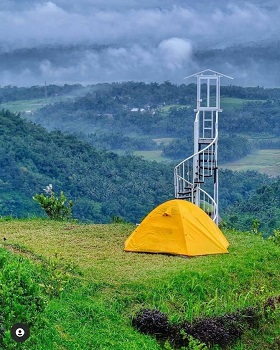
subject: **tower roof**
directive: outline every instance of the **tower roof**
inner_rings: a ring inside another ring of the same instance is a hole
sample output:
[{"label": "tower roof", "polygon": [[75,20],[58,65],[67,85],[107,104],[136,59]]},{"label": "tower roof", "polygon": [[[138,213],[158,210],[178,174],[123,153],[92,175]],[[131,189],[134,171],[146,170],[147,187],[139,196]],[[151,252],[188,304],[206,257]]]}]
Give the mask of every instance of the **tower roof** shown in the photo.
[{"label": "tower roof", "polygon": [[[190,78],[193,77],[205,76],[209,77],[207,76],[211,76],[215,75],[213,76],[223,77],[231,79],[233,79],[233,78],[224,74],[214,71],[210,69],[207,69],[202,71],[186,77],[184,79]],[[204,74],[205,73],[207,74]]]}]

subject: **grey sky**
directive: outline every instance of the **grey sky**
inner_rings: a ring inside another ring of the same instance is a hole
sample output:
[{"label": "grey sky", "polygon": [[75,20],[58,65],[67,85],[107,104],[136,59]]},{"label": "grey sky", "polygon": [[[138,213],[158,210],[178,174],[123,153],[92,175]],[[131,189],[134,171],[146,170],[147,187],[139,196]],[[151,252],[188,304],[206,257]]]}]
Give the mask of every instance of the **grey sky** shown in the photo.
[{"label": "grey sky", "polygon": [[[148,81],[163,81],[169,79],[178,83],[185,75],[207,67],[200,67],[193,55],[195,50],[224,49],[233,45],[255,42],[275,41],[280,39],[280,4],[276,1],[246,1],[204,0],[200,1],[134,0],[56,0],[50,1],[28,0],[1,0],[0,5],[0,45],[2,54],[0,60],[9,59],[9,63],[0,65],[2,72],[0,85],[13,84],[23,85],[36,84],[43,84],[44,80],[50,83],[77,82],[92,83],[106,81],[137,80]],[[22,54],[19,50],[50,47],[54,51],[50,56],[45,49],[43,55],[31,55],[29,63],[27,59],[20,60]],[[79,46],[68,53],[62,62],[58,60],[60,47]],[[238,71],[238,67],[229,66],[230,73]]]}]

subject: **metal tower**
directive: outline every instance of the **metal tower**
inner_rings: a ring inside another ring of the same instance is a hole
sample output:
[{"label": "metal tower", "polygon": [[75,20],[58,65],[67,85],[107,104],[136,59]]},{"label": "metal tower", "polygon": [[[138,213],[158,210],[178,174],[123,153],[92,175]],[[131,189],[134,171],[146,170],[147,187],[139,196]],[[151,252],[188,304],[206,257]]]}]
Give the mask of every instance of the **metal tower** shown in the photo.
[{"label": "metal tower", "polygon": [[[194,154],[184,160],[177,165],[174,170],[175,198],[182,199],[188,200],[204,209],[218,225],[218,164],[217,160],[218,144],[218,120],[219,112],[223,112],[220,106],[220,77],[232,78],[223,74],[208,69],[185,78],[197,77],[197,108],[194,110],[196,113],[194,124]],[[210,193],[203,189],[205,185]]]}]

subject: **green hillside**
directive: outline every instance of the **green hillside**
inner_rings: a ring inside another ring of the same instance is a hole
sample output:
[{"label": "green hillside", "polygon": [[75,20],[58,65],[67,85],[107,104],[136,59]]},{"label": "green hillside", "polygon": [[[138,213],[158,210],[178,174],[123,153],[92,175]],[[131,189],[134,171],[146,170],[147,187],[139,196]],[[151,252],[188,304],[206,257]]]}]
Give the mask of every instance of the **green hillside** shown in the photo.
[{"label": "green hillside", "polygon": [[280,182],[279,177],[275,182],[262,186],[259,188],[247,198],[244,198],[238,201],[232,206],[228,208],[223,218],[227,221],[228,225],[243,230],[250,229],[255,220],[255,225],[257,224],[259,232],[266,236],[270,235],[273,231],[275,229],[279,230],[280,226]]},{"label": "green hillside", "polygon": [[[76,85],[52,86],[35,86],[27,88],[11,86],[0,88],[0,102],[2,107],[14,112],[22,112],[23,117],[40,124],[50,130],[58,130],[71,134],[75,134],[78,138],[88,142],[98,149],[104,149],[116,152],[120,154],[126,153],[139,155],[148,160],[165,161],[169,159],[173,161],[181,160],[193,153],[193,125],[196,96],[196,84],[188,84],[175,85],[168,82],[161,84],[153,83],[147,84],[139,82],[122,82],[124,83],[99,84],[87,86]],[[259,87],[221,86],[221,106],[224,111],[221,115],[219,129],[219,163],[225,163],[225,167],[230,167],[232,162],[241,159],[257,150],[279,149],[278,130],[280,89],[266,89]],[[252,164],[246,165],[246,157],[244,167],[246,171],[252,166],[259,170],[258,162],[253,160]],[[271,175],[270,169],[265,168],[264,172]],[[160,139],[166,140],[162,143],[155,141]]]},{"label": "green hillside", "polygon": [[[81,141],[74,136],[65,135],[58,131],[48,132],[44,128],[25,121],[18,116],[7,111],[1,111],[0,116],[0,216],[27,217],[42,216],[42,212],[37,204],[32,198],[36,193],[42,193],[44,188],[51,183],[56,193],[64,191],[67,198],[74,200],[73,213],[74,217],[84,222],[109,223],[113,216],[119,216],[130,222],[137,223],[150,211],[159,204],[174,197],[173,186],[173,165],[145,161],[139,157],[129,156],[119,156],[114,153],[94,149],[88,142]],[[223,170],[220,174],[220,208],[221,214],[230,205],[242,198],[247,198],[254,190],[262,185],[271,183],[270,179],[266,176],[256,172],[239,173]]]},{"label": "green hillside", "polygon": [[[29,108],[34,109],[34,113],[23,113],[23,117],[44,126],[49,130],[59,130],[70,134],[74,134],[79,138],[88,142],[98,149],[104,149],[120,153],[127,152],[131,154],[139,154],[148,160],[165,161],[169,159],[177,162],[192,154],[193,150],[193,131],[194,111],[196,100],[196,84],[186,84],[176,85],[166,82],[162,84],[133,82],[91,85],[86,88],[76,88],[69,86],[65,89],[57,86],[45,87],[53,93],[42,108]],[[276,139],[279,133],[279,89],[249,88],[244,88],[237,86],[221,86],[221,105],[223,112],[219,119],[219,163],[225,163],[224,167],[231,166],[232,162],[241,159],[257,150],[279,149],[279,140]],[[0,95],[6,93],[9,102],[2,105],[14,110],[17,103],[25,105],[37,103],[38,91],[31,88],[24,90],[0,90]],[[29,100],[11,100],[22,96],[30,96]],[[258,169],[258,164],[253,161],[251,165]],[[245,165],[245,170],[249,170],[250,166]],[[67,98],[71,92],[73,98]],[[160,139],[166,140],[163,142],[156,142]]]},{"label": "green hillside", "polygon": [[[54,349],[85,350],[100,349],[104,350],[173,349],[171,346],[158,343],[155,337],[142,334],[132,327],[132,317],[142,309],[156,309],[167,315],[170,322],[174,324],[185,321],[194,322],[199,317],[210,317],[233,313],[237,310],[258,310],[258,319],[252,319],[251,327],[241,325],[244,332],[241,338],[230,345],[228,349],[242,350],[278,349],[280,338],[279,332],[280,320],[278,297],[280,293],[279,266],[280,247],[273,242],[247,232],[224,231],[230,243],[229,254],[223,255],[204,256],[187,259],[177,256],[128,253],[123,251],[124,242],[135,227],[131,225],[86,225],[39,220],[14,220],[0,222],[1,233],[6,239],[0,250],[1,277],[0,291],[1,295],[0,332],[3,327],[6,331],[2,349],[47,350]],[[24,343],[18,345],[10,339],[9,328],[16,321],[25,321],[30,325],[31,337]],[[25,295],[20,292],[24,284]],[[24,308],[19,306],[24,299]],[[5,283],[9,284],[9,289],[5,288]],[[203,347],[193,347],[190,349],[200,349]],[[10,299],[9,305],[4,303]]]},{"label": "green hillside", "polygon": [[43,192],[43,188],[51,182],[56,192],[64,191],[67,196],[74,200],[74,217],[83,220],[89,220],[97,222],[109,222],[113,216],[121,216],[130,221],[137,222],[150,210],[157,205],[173,196],[173,167],[145,161],[138,157],[129,156],[121,157],[113,153],[97,150],[87,143],[80,141],[73,136],[66,136],[58,131],[49,133],[41,127],[25,121],[18,116],[7,111],[1,111],[0,116],[0,188],[1,192],[0,207],[0,215],[5,216],[9,215],[23,217],[40,215],[40,211],[37,205],[32,199],[35,194]]}]

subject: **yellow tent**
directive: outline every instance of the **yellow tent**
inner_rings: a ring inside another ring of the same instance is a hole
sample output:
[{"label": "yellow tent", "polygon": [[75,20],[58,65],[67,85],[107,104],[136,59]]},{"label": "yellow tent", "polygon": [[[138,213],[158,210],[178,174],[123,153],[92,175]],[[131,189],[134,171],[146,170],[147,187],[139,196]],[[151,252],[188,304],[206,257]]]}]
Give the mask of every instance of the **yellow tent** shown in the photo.
[{"label": "yellow tent", "polygon": [[197,206],[187,201],[179,199],[175,199],[166,202],[160,205],[149,213],[148,215],[125,242],[125,251],[138,252],[163,253],[192,256],[199,255],[226,253],[229,243],[220,230],[207,214]]}]

